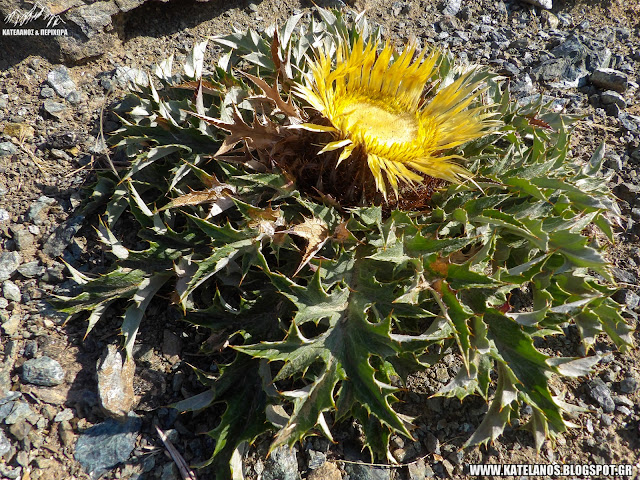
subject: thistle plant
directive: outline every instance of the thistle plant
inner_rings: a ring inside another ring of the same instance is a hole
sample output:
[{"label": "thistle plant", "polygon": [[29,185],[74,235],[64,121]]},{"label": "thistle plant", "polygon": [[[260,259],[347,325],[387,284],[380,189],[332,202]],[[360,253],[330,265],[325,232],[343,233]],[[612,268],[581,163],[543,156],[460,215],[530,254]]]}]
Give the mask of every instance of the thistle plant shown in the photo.
[{"label": "thistle plant", "polygon": [[[69,267],[84,292],[60,301],[68,314],[89,311],[88,332],[117,298],[130,300],[122,321],[123,345],[129,355],[146,308],[160,289],[169,290],[187,322],[213,330],[224,360],[215,373],[196,370],[206,391],[174,406],[184,411],[226,405],[218,426],[208,434],[216,441],[211,460],[222,478],[240,474],[235,459],[261,435],[273,434],[271,448],[293,444],[309,435],[331,436],[335,425],[352,418],[360,423],[366,447],[374,457],[392,460],[388,443],[392,433],[412,437],[412,419],[399,413],[402,384],[411,374],[434,366],[447,352],[454,351],[463,363],[456,377],[437,394],[452,397],[483,396],[490,408],[467,446],[495,440],[525,404],[533,410],[527,424],[537,446],[571,426],[562,414],[576,408],[550,393],[551,377],[585,375],[600,359],[591,353],[597,335],[606,334],[621,350],[631,345],[631,332],[617,303],[601,244],[613,240],[612,225],[620,213],[600,171],[605,146],[598,148],[589,161],[580,163],[568,155],[569,130],[576,118],[554,112],[540,102],[521,107],[510,99],[507,84],[482,68],[456,65],[451,55],[411,43],[397,50],[363,17],[318,8],[307,24],[299,14],[260,35],[252,30],[212,38],[195,46],[178,74],[169,59],[158,66],[148,86],[140,85],[115,108],[123,124],[110,140],[130,161],[130,167],[100,176],[87,209],[103,211],[97,231],[115,260],[107,273],[93,278]],[[566,324],[576,325],[584,348],[582,357],[547,356],[534,346],[534,338],[561,335]],[[118,235],[121,218],[133,219],[142,247],[125,246]],[[226,50],[215,67],[204,61],[209,41]],[[510,300],[513,292],[529,291],[530,307],[516,311]]]}]

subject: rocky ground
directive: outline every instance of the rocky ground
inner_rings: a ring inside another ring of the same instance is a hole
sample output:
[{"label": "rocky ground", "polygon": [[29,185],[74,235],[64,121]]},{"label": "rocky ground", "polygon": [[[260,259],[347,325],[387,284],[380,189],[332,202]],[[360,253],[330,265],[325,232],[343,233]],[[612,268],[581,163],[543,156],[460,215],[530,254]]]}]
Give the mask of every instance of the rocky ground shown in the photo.
[{"label": "rocky ground", "polygon": [[[109,36],[109,45],[98,42],[65,57],[56,49],[37,50],[27,37],[0,38],[8,47],[0,52],[0,419],[0,478],[44,479],[103,478],[174,480],[181,477],[154,427],[160,427],[190,465],[207,460],[215,443],[203,433],[215,426],[215,418],[180,416],[165,406],[201,391],[188,363],[205,369],[211,361],[197,353],[207,333],[179,322],[163,304],[150,306],[136,344],[134,392],[118,391],[120,404],[131,401],[133,414],[123,423],[108,419],[106,394],[98,389],[98,375],[115,378],[132,374],[133,365],[112,373],[120,325],[115,312],[84,339],[86,320],[78,319],[68,323],[44,301],[51,293],[68,293],[74,286],[62,261],[88,272],[98,271],[106,261],[89,220],[76,214],[98,169],[106,168],[105,149],[99,132],[117,129],[116,119],[107,112],[110,104],[125,94],[127,76],[148,68],[173,53],[178,63],[194,42],[208,35],[226,33],[233,27],[260,29],[295,12],[309,11],[311,4],[293,0],[252,2],[233,0],[223,2],[118,3],[116,11],[98,1],[72,10],[79,25],[84,21],[88,43],[92,34]],[[360,0],[349,4],[384,26],[386,36],[399,43],[415,36],[420,42],[448,47],[460,57],[485,64],[508,77],[516,100],[524,102],[541,94],[559,110],[582,116],[572,139],[573,157],[586,160],[602,141],[607,142],[606,168],[614,171],[610,186],[620,200],[624,218],[609,253],[620,288],[617,299],[627,305],[626,316],[637,326],[640,307],[638,292],[640,249],[640,5],[624,0],[555,0],[551,11],[516,0],[408,1]],[[602,340],[596,348],[603,356],[596,373],[588,379],[552,384],[554,391],[589,411],[575,416],[576,427],[536,454],[531,437],[514,425],[492,447],[459,451],[486,411],[485,402],[430,398],[460,367],[454,354],[445,358],[445,364],[412,378],[404,398],[404,412],[416,416],[416,442],[393,438],[393,454],[400,465],[389,468],[363,464],[356,425],[345,425],[334,445],[314,438],[291,452],[284,450],[266,458],[266,442],[248,450],[245,461],[247,478],[270,480],[336,480],[464,478],[466,463],[639,463],[640,453],[640,356],[636,350],[621,356]],[[559,345],[568,355],[578,354],[577,333],[570,326]],[[206,468],[195,472],[198,478],[213,478]],[[341,6],[338,1],[317,3],[326,6]]]}]

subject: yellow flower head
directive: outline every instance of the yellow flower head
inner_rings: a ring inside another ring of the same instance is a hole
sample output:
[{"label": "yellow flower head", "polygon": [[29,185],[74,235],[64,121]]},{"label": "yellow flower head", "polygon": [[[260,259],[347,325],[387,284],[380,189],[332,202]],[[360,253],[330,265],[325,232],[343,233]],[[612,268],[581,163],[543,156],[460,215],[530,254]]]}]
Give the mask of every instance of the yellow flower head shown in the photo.
[{"label": "yellow flower head", "polygon": [[411,44],[394,59],[394,49],[387,43],[379,54],[377,42],[365,42],[359,38],[351,49],[346,41],[337,46],[335,66],[331,56],[322,50],[318,51],[316,60],[311,62],[311,72],[306,85],[297,85],[294,92],[330,121],[332,127],[307,124],[308,129],[334,132],[338,138],[324,146],[321,153],[342,148],[338,163],[348,159],[356,152],[364,155],[378,190],[387,198],[387,181],[397,196],[399,181],[409,184],[422,181],[424,175],[455,182],[470,176],[467,170],[453,162],[454,155],[445,156],[440,153],[484,135],[491,124],[485,106],[468,109],[482,91],[479,82],[473,82],[474,72],[461,76],[450,84],[440,88],[432,98],[425,100],[425,87],[434,73],[441,55],[435,51],[428,55],[426,49],[418,53],[415,45]]}]

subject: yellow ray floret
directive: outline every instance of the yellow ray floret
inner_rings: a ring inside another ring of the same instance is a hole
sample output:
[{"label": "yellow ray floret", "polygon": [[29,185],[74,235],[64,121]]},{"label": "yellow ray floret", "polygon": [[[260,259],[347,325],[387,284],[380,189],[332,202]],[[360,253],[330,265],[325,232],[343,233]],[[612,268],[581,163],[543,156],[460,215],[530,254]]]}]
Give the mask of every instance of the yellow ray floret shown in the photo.
[{"label": "yellow ray floret", "polygon": [[441,151],[455,147],[486,134],[491,122],[484,106],[468,108],[477,98],[481,91],[479,83],[472,80],[474,72],[462,76],[447,86],[442,88],[428,101],[423,100],[425,87],[433,76],[441,55],[437,52],[418,51],[412,43],[394,59],[394,49],[387,43],[378,54],[377,42],[359,40],[350,48],[346,42],[337,47],[336,62],[323,50],[318,51],[316,59],[310,65],[311,71],[306,85],[297,85],[293,91],[331,122],[334,129],[322,126],[323,131],[333,131],[338,138],[325,146],[321,153],[343,148],[337,163],[347,160],[354,151],[363,152],[378,189],[386,196],[387,182],[397,195],[399,182],[410,183],[423,181],[423,174],[454,182],[470,177],[467,170],[452,162],[453,156],[442,156]]}]

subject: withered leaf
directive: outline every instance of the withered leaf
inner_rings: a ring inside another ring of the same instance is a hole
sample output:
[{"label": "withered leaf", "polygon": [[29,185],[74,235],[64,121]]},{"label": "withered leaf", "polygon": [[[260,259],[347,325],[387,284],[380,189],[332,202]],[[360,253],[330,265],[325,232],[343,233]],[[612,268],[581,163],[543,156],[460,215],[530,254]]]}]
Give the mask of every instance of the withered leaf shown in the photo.
[{"label": "withered leaf", "polygon": [[208,216],[214,216],[233,206],[233,201],[231,197],[237,192],[234,186],[220,182],[215,175],[211,175],[205,180],[209,187],[207,190],[197,191],[193,191],[178,197],[172,200],[166,205],[159,209],[158,212],[177,207],[198,205],[206,203],[214,203]]},{"label": "withered leaf", "polygon": [[202,86],[202,93],[212,95],[220,95],[221,89],[213,83],[213,82],[201,79],[200,81],[194,81],[184,82],[180,84],[172,86],[172,88],[187,90],[195,90],[199,88],[199,84],[203,85]]},{"label": "withered leaf", "polygon": [[249,147],[253,149],[264,149],[273,145],[279,141],[282,137],[279,127],[270,120],[265,118],[261,122],[256,115],[251,125],[248,125],[242,118],[236,106],[234,104],[232,113],[233,123],[227,122],[217,119],[189,111],[185,112],[230,133],[225,139],[215,156],[223,155],[231,150],[240,142],[244,140]]},{"label": "withered leaf", "polygon": [[300,123],[302,113],[292,102],[290,98],[288,102],[283,100],[278,91],[277,77],[275,81],[275,86],[271,87],[262,79],[253,75],[243,72],[239,72],[244,76],[248,78],[264,92],[265,98],[271,101],[276,105],[277,109],[286,115],[295,123]]},{"label": "withered leaf", "polygon": [[316,218],[305,219],[303,223],[294,226],[285,232],[304,238],[307,242],[303,255],[301,263],[296,270],[293,276],[297,275],[301,270],[323,246],[329,237],[329,229],[325,222]]}]

